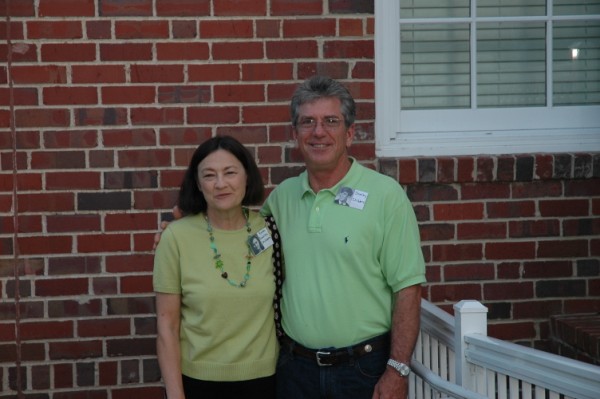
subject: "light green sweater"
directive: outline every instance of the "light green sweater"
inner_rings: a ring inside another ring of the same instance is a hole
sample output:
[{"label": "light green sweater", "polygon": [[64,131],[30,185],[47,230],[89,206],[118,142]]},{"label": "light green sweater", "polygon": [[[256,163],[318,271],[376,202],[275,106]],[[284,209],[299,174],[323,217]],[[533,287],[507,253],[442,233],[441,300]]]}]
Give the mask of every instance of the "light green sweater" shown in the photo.
[{"label": "light green sweater", "polygon": [[[279,346],[275,334],[273,308],[273,299],[275,287],[272,262],[272,247],[253,258],[250,274],[246,287],[241,288],[232,286],[223,278],[215,266],[204,216],[200,214],[185,217],[170,224],[163,233],[155,256],[153,283],[155,292],[181,294],[181,323],[180,342],[183,374],[196,379],[212,381],[241,381],[274,375]],[[245,272],[248,234],[245,227],[235,231],[214,229],[215,243],[224,263],[223,267],[231,279],[240,282]],[[250,223],[253,235],[266,226],[263,218],[255,212],[250,212]]]}]

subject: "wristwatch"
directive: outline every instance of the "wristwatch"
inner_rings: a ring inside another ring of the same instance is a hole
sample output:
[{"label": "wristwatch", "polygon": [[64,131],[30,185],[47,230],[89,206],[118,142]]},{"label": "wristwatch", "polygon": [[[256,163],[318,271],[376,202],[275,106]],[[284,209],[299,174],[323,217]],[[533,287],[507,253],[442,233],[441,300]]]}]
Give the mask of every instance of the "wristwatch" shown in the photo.
[{"label": "wristwatch", "polygon": [[392,359],[388,359],[387,365],[391,366],[393,368],[403,377],[407,377],[411,371],[409,366],[405,364]]}]

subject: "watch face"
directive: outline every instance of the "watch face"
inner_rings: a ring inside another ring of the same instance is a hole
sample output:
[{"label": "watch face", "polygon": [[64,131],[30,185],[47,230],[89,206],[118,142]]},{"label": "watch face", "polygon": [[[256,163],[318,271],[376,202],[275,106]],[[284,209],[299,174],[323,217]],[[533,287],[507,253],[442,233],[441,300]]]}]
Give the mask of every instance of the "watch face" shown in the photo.
[{"label": "watch face", "polygon": [[403,364],[402,364],[399,371],[402,376],[408,376],[410,372],[410,368],[407,365]]}]

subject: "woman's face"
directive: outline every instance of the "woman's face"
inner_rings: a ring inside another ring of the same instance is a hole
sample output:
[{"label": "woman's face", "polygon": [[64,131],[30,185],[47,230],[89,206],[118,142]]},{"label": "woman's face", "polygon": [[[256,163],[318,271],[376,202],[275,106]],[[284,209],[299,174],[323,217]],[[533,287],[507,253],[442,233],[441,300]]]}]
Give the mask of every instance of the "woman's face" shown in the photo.
[{"label": "woman's face", "polygon": [[225,150],[220,149],[213,152],[204,159],[198,166],[198,176],[199,187],[207,203],[208,211],[225,212],[240,208],[246,192],[247,174],[241,162],[232,154]]}]

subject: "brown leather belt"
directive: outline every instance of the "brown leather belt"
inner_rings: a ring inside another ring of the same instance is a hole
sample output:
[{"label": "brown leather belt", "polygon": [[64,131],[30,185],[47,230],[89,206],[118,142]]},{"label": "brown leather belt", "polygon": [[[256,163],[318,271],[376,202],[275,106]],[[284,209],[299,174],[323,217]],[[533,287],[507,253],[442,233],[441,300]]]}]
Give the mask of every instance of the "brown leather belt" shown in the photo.
[{"label": "brown leather belt", "polygon": [[283,337],[283,343],[289,346],[293,354],[317,361],[318,366],[331,366],[349,362],[377,350],[389,348],[390,341],[389,334],[384,334],[351,347],[330,349],[322,349],[316,350],[307,348],[299,344],[286,336]]}]

